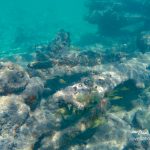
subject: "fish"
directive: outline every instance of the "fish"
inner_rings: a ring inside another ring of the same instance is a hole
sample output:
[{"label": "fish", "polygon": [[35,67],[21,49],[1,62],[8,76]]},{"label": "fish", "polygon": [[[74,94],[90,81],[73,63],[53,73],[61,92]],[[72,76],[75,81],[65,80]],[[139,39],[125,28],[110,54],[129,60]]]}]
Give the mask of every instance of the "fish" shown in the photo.
[{"label": "fish", "polygon": [[120,96],[119,96],[115,96],[111,99],[114,100],[120,100],[124,98]]},{"label": "fish", "polygon": [[64,84],[68,83],[63,79],[59,79],[59,83]]},{"label": "fish", "polygon": [[130,89],[126,87],[124,87],[120,90],[123,91],[128,91]]}]

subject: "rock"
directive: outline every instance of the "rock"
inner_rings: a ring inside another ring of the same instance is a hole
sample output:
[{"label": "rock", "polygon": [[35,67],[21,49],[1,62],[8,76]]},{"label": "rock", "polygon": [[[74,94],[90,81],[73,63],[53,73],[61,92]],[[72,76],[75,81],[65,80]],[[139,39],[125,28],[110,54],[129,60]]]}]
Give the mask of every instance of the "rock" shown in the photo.
[{"label": "rock", "polygon": [[[150,63],[150,61],[148,57],[149,54],[145,54],[136,58],[133,58],[117,65],[115,64],[109,65],[105,64],[97,65],[91,68],[83,68],[89,72],[91,71],[94,73],[87,77],[86,76],[86,80],[83,77],[80,82],[70,86],[66,87],[66,88],[56,92],[53,96],[54,96],[54,99],[58,100],[60,100],[64,99],[67,103],[69,102],[74,104],[72,105],[75,105],[80,108],[84,108],[84,105],[77,101],[76,98],[79,92],[80,93],[86,93],[90,91],[92,89],[97,91],[101,96],[102,97],[104,96],[106,92],[108,92],[115,88],[116,86],[121,84],[126,81],[131,80],[137,85],[137,88],[141,89],[149,85],[149,79],[150,71],[146,69],[148,68],[147,67]],[[89,81],[87,80],[92,81],[92,84],[87,84],[85,81]],[[79,68],[78,71],[80,72]]]},{"label": "rock", "polygon": [[117,116],[114,115],[116,114],[108,114],[108,117],[111,119],[108,119],[108,121],[105,125],[101,126],[98,127],[96,132],[91,139],[90,139],[85,147],[86,150],[95,149],[117,150],[121,150],[126,146],[127,140],[128,135],[130,131],[130,127],[127,123]]},{"label": "rock", "polygon": [[49,44],[48,48],[50,51],[56,53],[54,54],[58,54],[58,52],[64,51],[68,50],[68,49],[70,46],[71,41],[70,38],[70,33],[63,30],[63,29],[61,30],[60,30],[56,36],[56,38],[52,41],[53,42]]},{"label": "rock", "polygon": [[[58,49],[60,45],[57,47],[54,46],[53,57],[55,53],[55,50],[62,53],[52,58],[52,66],[45,68],[31,68],[27,71],[18,65],[8,62],[0,62],[0,95],[0,149],[25,149],[23,150],[30,149],[74,149],[83,150],[99,149],[122,150],[125,148],[132,148],[130,138],[131,133],[134,129],[136,123],[141,130],[145,129],[150,130],[149,126],[150,122],[149,109],[144,106],[142,110],[127,112],[127,109],[112,113],[106,105],[109,101],[106,97],[107,93],[113,91],[116,86],[122,85],[127,81],[132,81],[133,86],[137,85],[136,89],[142,90],[149,85],[150,69],[147,67],[150,66],[150,53],[146,53],[144,54],[138,53],[136,57],[115,63],[114,62],[101,64],[99,56],[101,56],[99,52],[96,53],[87,51],[77,52],[67,51],[63,48],[69,47],[67,33],[60,33],[58,36],[58,41],[62,44],[62,49]],[[44,64],[44,59],[49,60],[52,55],[46,47],[45,47],[42,54],[35,59]],[[54,45],[57,44],[57,37],[54,41]],[[121,89],[127,91],[127,87]],[[139,148],[143,148],[139,142]],[[141,99],[136,96],[136,100]],[[147,97],[149,92],[147,89]],[[123,102],[121,106],[125,106]]]},{"label": "rock", "polygon": [[5,95],[13,93],[15,94],[16,93],[22,92],[26,87],[29,81],[29,76],[23,68],[17,65],[10,62],[0,62],[0,93],[1,95]]},{"label": "rock", "polygon": [[44,88],[44,84],[40,78],[38,77],[33,77],[35,78],[31,78],[29,83],[26,87],[26,88],[22,93],[21,95],[25,101],[25,103],[29,105],[31,108],[31,109],[35,109],[37,105],[40,101],[41,97],[42,99]]},{"label": "rock", "polygon": [[29,116],[29,112],[30,110],[28,106],[23,103],[23,99],[20,98],[20,97],[13,95],[11,96],[4,96],[0,97],[0,128],[1,126],[0,133],[0,148],[5,149],[10,149],[15,148],[16,138],[14,137],[18,134],[19,130],[24,123],[25,123]]},{"label": "rock", "polygon": [[14,126],[15,128],[16,124],[18,127],[22,125],[26,120],[28,118],[29,112],[29,107],[27,106],[23,103],[23,99],[20,98],[20,97],[14,95],[10,96],[2,96],[0,99],[0,105],[1,109],[0,113],[1,115],[0,119],[1,117],[1,123],[0,121],[1,127],[3,126],[5,130],[6,133],[6,129],[8,133]]},{"label": "rock", "polygon": [[150,113],[149,108],[147,109],[143,109],[136,112],[135,117],[135,125],[142,129],[148,129],[150,132],[150,125],[149,127],[150,121]]},{"label": "rock", "polygon": [[28,65],[29,68],[40,69],[46,69],[52,67],[52,63],[49,59],[48,61],[37,62],[33,62],[29,64]]},{"label": "rock", "polygon": [[128,150],[129,149],[142,150],[149,149],[150,145],[149,140],[150,139],[150,135],[148,131],[146,130],[136,130],[138,129],[134,130],[135,129],[131,130],[128,137],[128,141],[126,147],[123,149],[127,150],[126,149]]}]

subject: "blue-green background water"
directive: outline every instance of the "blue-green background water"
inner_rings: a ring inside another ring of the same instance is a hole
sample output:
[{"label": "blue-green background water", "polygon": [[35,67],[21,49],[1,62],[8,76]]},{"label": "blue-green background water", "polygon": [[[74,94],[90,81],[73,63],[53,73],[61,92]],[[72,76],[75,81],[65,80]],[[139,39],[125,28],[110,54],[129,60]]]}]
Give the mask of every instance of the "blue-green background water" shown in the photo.
[{"label": "blue-green background water", "polygon": [[0,48],[1,52],[5,53],[9,52],[13,49],[19,49],[23,47],[28,47],[37,43],[43,43],[48,41],[53,38],[55,34],[58,30],[62,28],[67,30],[71,33],[73,42],[78,41],[81,35],[83,35],[88,32],[92,32],[96,29],[92,25],[88,24],[84,19],[85,14],[86,10],[85,5],[84,7],[85,0],[12,0],[6,0],[4,1],[0,1]]}]

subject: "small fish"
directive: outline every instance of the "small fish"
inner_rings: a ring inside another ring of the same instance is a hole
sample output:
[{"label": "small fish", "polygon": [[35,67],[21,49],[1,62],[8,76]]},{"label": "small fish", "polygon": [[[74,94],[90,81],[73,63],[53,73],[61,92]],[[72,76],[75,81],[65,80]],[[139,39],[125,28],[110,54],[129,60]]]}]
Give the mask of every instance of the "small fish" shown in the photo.
[{"label": "small fish", "polygon": [[124,98],[120,96],[119,96],[115,96],[111,99],[114,100],[119,100]]},{"label": "small fish", "polygon": [[59,83],[64,84],[66,84],[66,81],[63,79],[59,79]]},{"label": "small fish", "polygon": [[108,97],[112,97],[119,92],[117,91],[119,90],[113,90],[112,92],[108,94]]},{"label": "small fish", "polygon": [[61,114],[65,114],[66,112],[67,111],[63,108],[59,108],[61,109],[58,109],[57,113]]},{"label": "small fish", "polygon": [[124,87],[120,90],[123,91],[128,91],[130,89],[126,87]]}]

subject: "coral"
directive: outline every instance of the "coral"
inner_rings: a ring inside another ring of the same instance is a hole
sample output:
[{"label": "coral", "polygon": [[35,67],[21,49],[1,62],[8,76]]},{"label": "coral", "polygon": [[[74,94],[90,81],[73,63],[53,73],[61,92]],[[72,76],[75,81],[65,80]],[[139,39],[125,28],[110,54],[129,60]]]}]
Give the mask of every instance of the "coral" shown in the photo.
[{"label": "coral", "polygon": [[132,130],[130,134],[128,140],[129,141],[125,147],[125,149],[139,149],[143,150],[149,148],[150,144],[149,145],[149,140],[148,140],[150,136],[150,135],[147,130]]},{"label": "coral", "polygon": [[0,93],[1,95],[5,95],[13,93],[18,93],[23,91],[26,87],[29,81],[29,76],[23,68],[17,65],[10,62],[5,62],[7,63],[1,62],[0,63]]},{"label": "coral", "polygon": [[135,122],[135,126],[141,129],[148,129],[146,130],[150,131],[150,129],[149,125],[150,121],[149,117],[150,115],[148,110],[150,109],[146,110],[144,109],[142,110],[138,110],[135,115],[134,122]]},{"label": "coral", "polygon": [[[38,51],[37,51],[36,55],[39,55],[36,57],[36,61],[32,62],[29,64],[28,65],[29,68],[38,70],[39,71],[41,69],[48,69],[56,67],[66,67],[70,69],[73,69],[73,67],[82,66],[87,66],[85,67],[92,66],[93,66],[101,64],[101,55],[100,53],[92,52],[88,51],[78,52],[76,50],[70,51],[72,50],[68,51],[64,54],[59,56],[56,55],[59,55],[59,52],[53,56],[50,56],[52,55],[46,52]],[[43,59],[43,55],[45,55],[44,57]]]},{"label": "coral", "polygon": [[[18,65],[8,62],[0,62],[0,95],[0,122],[1,126],[0,133],[0,149],[10,149],[9,146],[13,149],[71,149],[75,149],[75,148],[88,150],[91,149],[117,149],[121,150],[131,145],[128,139],[132,131],[136,126],[136,122],[140,129],[147,128],[149,131],[149,113],[147,110],[150,110],[144,106],[141,110],[141,106],[136,107],[131,103],[135,100],[137,101],[141,99],[141,91],[145,92],[143,95],[149,96],[149,89],[145,90],[149,85],[150,69],[149,71],[150,61],[150,53],[137,53],[132,57],[127,57],[118,52],[117,55],[111,53],[103,55],[101,52],[92,50],[98,48],[93,46],[82,51],[76,50],[79,48],[72,48],[69,43],[69,34],[62,32],[59,33],[57,38],[50,44],[41,46],[37,52],[30,65],[24,69]],[[111,61],[111,59],[107,62],[112,55],[114,55],[114,61]],[[49,48],[54,44],[53,51]],[[119,58],[120,59],[115,64],[115,60]],[[50,65],[44,66],[48,61]],[[121,57],[126,57],[122,61]]]},{"label": "coral", "polygon": [[147,31],[143,32],[141,32],[137,38],[137,46],[139,49],[139,50],[143,52],[143,53],[150,50],[150,31],[145,32]]},{"label": "coral", "polygon": [[[129,32],[134,32],[134,30],[133,28],[138,31],[143,29],[147,23],[150,19],[147,12],[150,7],[150,6],[149,2],[145,0],[143,3],[143,1],[133,0],[128,1],[114,0],[116,1],[108,0],[103,0],[105,1],[97,0],[87,0],[87,4],[86,5],[89,10],[89,12],[86,18],[86,20],[90,23],[98,25],[99,31],[104,34],[110,35],[117,34],[122,30],[125,30]],[[138,29],[136,29],[137,27],[135,26],[138,26]]]},{"label": "coral", "polygon": [[98,93],[99,92],[89,92],[91,93],[83,94],[78,94],[76,100],[77,98],[77,101],[83,104],[88,106],[89,105],[93,104],[94,103],[98,103],[100,101],[100,97]]},{"label": "coral", "polygon": [[39,103],[44,91],[44,85],[40,78],[36,77],[30,79],[30,83],[27,85],[25,90],[23,91],[21,96],[22,96],[26,104],[30,105],[31,109],[37,108],[36,107],[38,103]]},{"label": "coral", "polygon": [[[11,96],[4,96],[0,97],[0,109],[1,107],[0,114],[0,119],[1,117],[0,124],[1,128],[0,145],[0,149],[8,149],[14,147],[12,148],[16,149],[15,142],[17,142],[17,139],[16,139],[12,141],[17,134],[19,134],[19,130],[24,123],[27,119],[29,116],[29,114],[30,110],[28,106],[23,103],[23,99],[17,96],[13,95]],[[3,142],[4,141],[6,142]]]},{"label": "coral", "polygon": [[104,117],[100,117],[100,116],[96,118],[91,120],[89,127],[92,128],[96,128],[100,126],[104,125],[108,122],[107,121]]},{"label": "coral", "polygon": [[60,53],[64,53],[69,50],[71,42],[70,39],[70,33],[63,30],[60,30],[53,41],[47,45],[43,45],[36,47],[36,59],[37,59],[36,61],[29,64],[28,65],[29,68],[40,69],[44,68],[45,69],[49,68],[53,66],[53,63],[55,63],[55,58],[53,61],[52,57],[56,58],[57,57],[61,56]]},{"label": "coral", "polygon": [[49,44],[48,49],[53,52],[55,53],[60,52],[66,50],[68,50],[69,46],[70,48],[71,41],[70,37],[70,33],[63,30],[63,29],[61,30],[60,30],[56,36],[56,38]]}]

